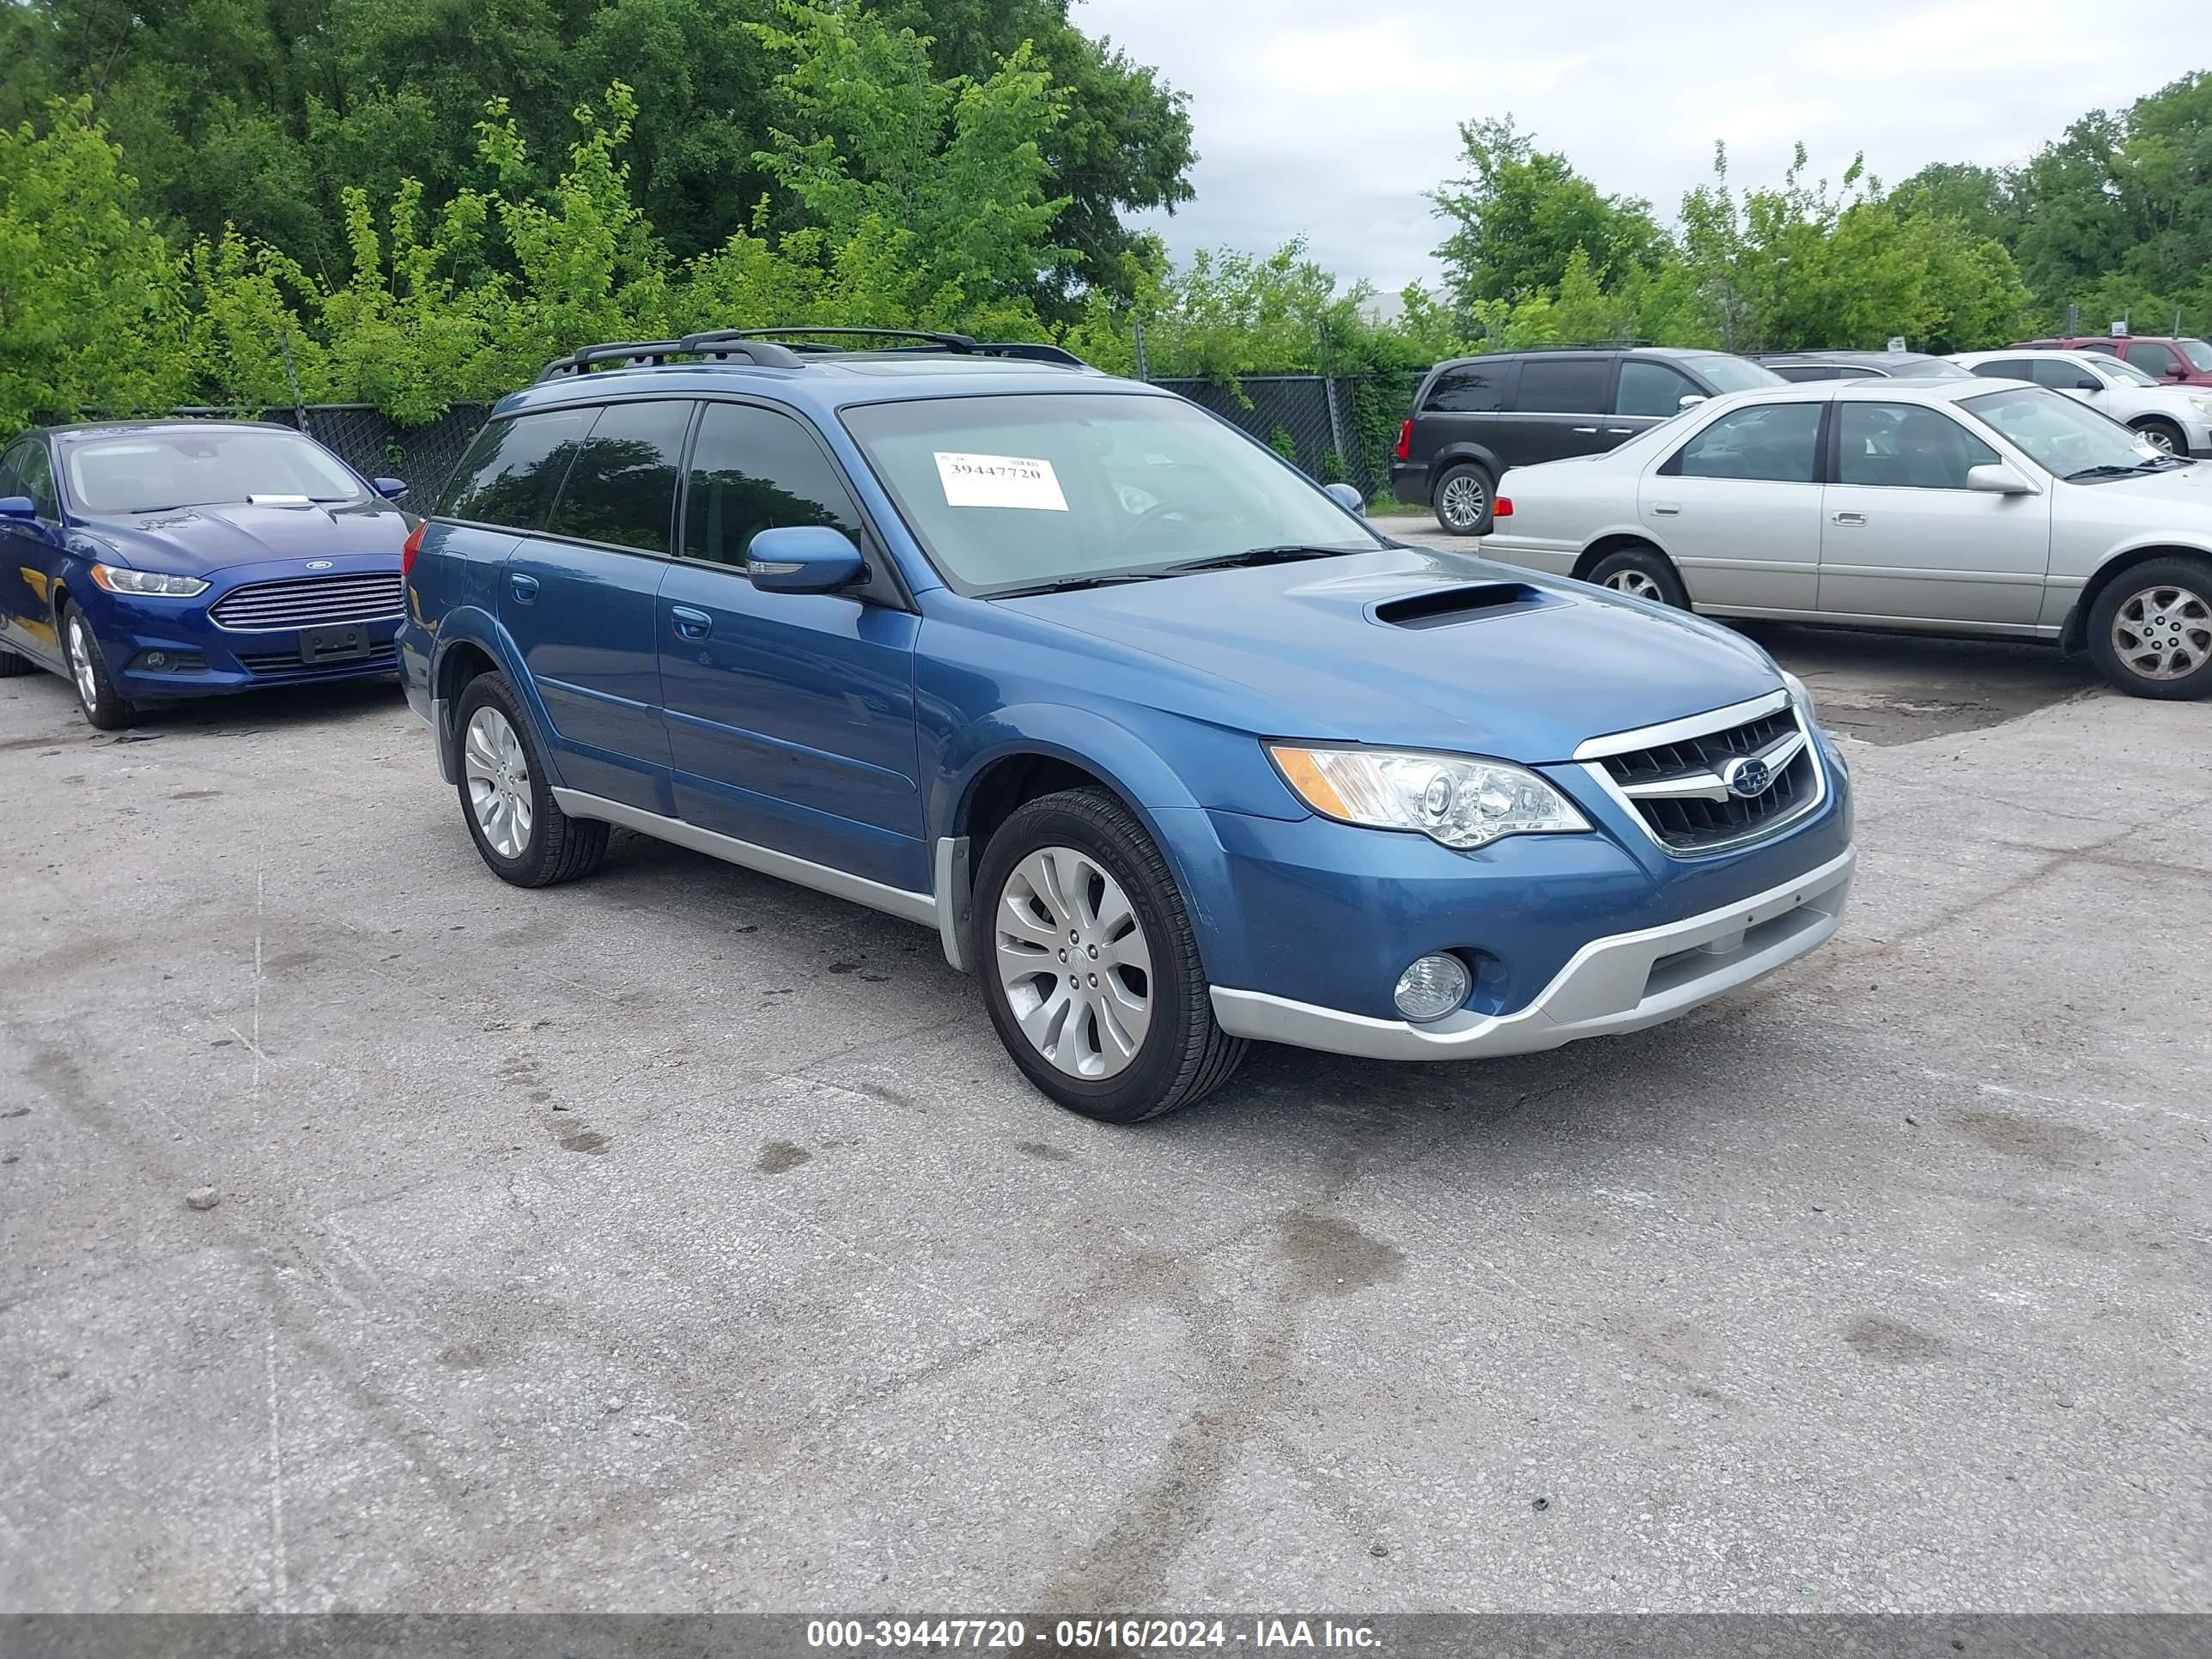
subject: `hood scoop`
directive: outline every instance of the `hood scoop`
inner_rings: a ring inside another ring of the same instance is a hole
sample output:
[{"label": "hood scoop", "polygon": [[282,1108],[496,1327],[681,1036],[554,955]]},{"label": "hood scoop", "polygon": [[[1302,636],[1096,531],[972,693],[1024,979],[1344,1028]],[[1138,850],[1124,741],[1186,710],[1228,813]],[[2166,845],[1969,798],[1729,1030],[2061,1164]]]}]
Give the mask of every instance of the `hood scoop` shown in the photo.
[{"label": "hood scoop", "polygon": [[1377,621],[1401,628],[1425,629],[1451,625],[1505,611],[1549,604],[1548,597],[1530,585],[1510,581],[1494,581],[1439,588],[1378,604],[1372,613]]}]

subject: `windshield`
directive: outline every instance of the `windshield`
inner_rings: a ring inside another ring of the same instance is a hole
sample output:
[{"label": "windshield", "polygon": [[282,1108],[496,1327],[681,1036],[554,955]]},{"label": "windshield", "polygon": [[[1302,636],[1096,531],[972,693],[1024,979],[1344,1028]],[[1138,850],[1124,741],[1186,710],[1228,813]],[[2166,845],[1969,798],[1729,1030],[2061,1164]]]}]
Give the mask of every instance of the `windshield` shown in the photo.
[{"label": "windshield", "polygon": [[335,457],[309,439],[288,432],[210,424],[204,427],[140,432],[75,443],[67,449],[64,465],[70,494],[79,510],[93,514],[139,513],[191,506],[242,502],[251,496],[300,496],[323,502],[349,502],[365,499],[362,483]]},{"label": "windshield", "polygon": [[1721,392],[1747,391],[1788,383],[1782,377],[1760,364],[1725,354],[1715,353],[1683,358],[1685,365],[1693,368]]},{"label": "windshield", "polygon": [[2154,454],[2134,432],[2064,395],[2039,387],[2016,387],[1963,400],[1960,405],[2022,451],[2044,469],[2062,478],[2098,475],[2112,476],[2146,465]]},{"label": "windshield", "polygon": [[2159,380],[2135,365],[2116,357],[2108,358],[2099,356],[2096,367],[2113,378],[2131,385],[2154,386],[2160,385]]},{"label": "windshield", "polygon": [[2200,372],[2212,372],[2212,344],[2200,338],[2182,338],[2174,340],[2172,343],[2194,368]]},{"label": "windshield", "polygon": [[1137,394],[1077,393],[945,398],[849,407],[842,418],[939,571],[961,592],[1000,592],[1109,575],[1163,572],[1167,567],[1282,547],[1359,552],[1383,544],[1276,456],[1181,398]]}]

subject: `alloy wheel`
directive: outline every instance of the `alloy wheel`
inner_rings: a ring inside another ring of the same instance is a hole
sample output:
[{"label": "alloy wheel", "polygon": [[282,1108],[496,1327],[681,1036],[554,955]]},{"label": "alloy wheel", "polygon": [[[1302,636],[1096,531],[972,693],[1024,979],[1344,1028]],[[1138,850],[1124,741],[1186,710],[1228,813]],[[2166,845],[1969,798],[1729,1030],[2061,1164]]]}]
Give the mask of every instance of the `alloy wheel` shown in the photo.
[{"label": "alloy wheel", "polygon": [[1664,596],[1658,582],[1644,571],[1629,568],[1617,571],[1607,578],[1603,585],[1613,590],[1632,597],[1655,602],[1664,602]]},{"label": "alloy wheel", "polygon": [[501,858],[519,859],[529,845],[533,825],[533,799],[526,753],[514,726],[501,710],[488,704],[475,710],[465,732],[463,762],[471,811],[485,841]]},{"label": "alloy wheel", "polygon": [[68,628],[68,649],[73,679],[84,707],[89,711],[96,708],[99,702],[99,686],[93,653],[94,648],[82,617],[71,608]]},{"label": "alloy wheel", "polygon": [[2212,605],[2203,595],[2177,585],[2161,584],[2135,592],[2118,607],[2112,623],[2111,638],[2115,656],[2130,672],[2144,679],[2160,681],[2179,680],[2197,672],[2212,655]]},{"label": "alloy wheel", "polygon": [[1115,1077],[1133,1063],[1144,1043],[1152,1017],[1154,978],[1146,934],[1123,888],[1092,856],[1066,846],[1048,846],[1031,852],[1010,872],[997,901],[994,927],[996,970],[1016,1024],[1034,1050],[1059,1071],[1091,1081]]},{"label": "alloy wheel", "polygon": [[2137,435],[2160,453],[2170,454],[2178,453],[2178,447],[2171,434],[2164,429],[2157,428],[2147,428],[2138,431]]},{"label": "alloy wheel", "polygon": [[1439,495],[1439,512],[1445,523],[1455,528],[1470,528],[1479,523],[1487,505],[1486,491],[1473,477],[1463,476],[1447,481]]}]

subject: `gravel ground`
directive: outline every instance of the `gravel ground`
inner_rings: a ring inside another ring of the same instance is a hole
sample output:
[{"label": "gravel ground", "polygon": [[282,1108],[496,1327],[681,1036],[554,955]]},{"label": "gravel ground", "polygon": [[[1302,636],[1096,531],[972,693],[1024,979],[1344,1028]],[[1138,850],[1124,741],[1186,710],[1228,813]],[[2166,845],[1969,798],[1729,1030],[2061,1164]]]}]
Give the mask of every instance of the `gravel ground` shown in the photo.
[{"label": "gravel ground", "polygon": [[1854,759],[1863,859],[1854,908],[1832,945],[1753,990],[1652,1031],[1510,1061],[1418,1069],[1264,1050],[1209,1104],[1134,1132],[1066,1116],[1025,1089],[931,933],[659,845],[625,839],[594,880],[529,894],[482,869],[416,722],[388,688],[239,702],[162,716],[123,743],[89,733],[58,678],[0,682],[0,781],[10,850],[0,871],[0,1609],[516,1608],[2212,1609],[2212,1243],[2203,1199],[2212,1158],[2212,746],[2206,708],[2127,702],[2047,653],[1778,629],[1760,636],[1820,689]]}]

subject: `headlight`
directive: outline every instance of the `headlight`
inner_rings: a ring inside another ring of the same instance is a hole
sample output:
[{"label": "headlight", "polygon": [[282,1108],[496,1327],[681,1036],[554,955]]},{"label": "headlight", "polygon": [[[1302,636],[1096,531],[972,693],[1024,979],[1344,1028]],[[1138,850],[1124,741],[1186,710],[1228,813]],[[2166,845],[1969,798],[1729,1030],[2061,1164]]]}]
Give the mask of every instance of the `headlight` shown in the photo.
[{"label": "headlight", "polygon": [[1358,748],[1328,748],[1273,744],[1268,750],[1290,787],[1311,810],[1339,821],[1382,829],[1422,832],[1444,846],[1465,851],[1511,835],[1585,831],[1590,827],[1574,806],[1546,781],[1523,768],[1505,763],[1430,753]]},{"label": "headlight", "polygon": [[210,584],[204,579],[139,570],[95,563],[90,568],[94,583],[112,592],[139,596],[189,598],[205,592]]},{"label": "headlight", "polygon": [[2193,405],[2199,412],[2212,416],[2212,397],[2200,396],[2192,396],[2190,400]]},{"label": "headlight", "polygon": [[1802,709],[1808,723],[1817,724],[1816,705],[1813,696],[1806,684],[1798,677],[1786,670],[1778,670],[1796,705]]}]

